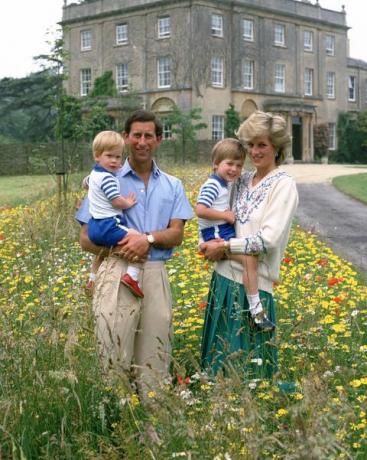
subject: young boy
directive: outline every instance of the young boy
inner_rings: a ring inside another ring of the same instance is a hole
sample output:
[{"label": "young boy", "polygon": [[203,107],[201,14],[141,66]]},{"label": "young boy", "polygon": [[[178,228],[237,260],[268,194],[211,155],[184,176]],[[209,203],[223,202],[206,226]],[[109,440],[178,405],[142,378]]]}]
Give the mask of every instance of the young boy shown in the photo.
[{"label": "young boy", "polygon": [[[220,141],[213,147],[212,154],[213,174],[202,186],[200,190],[195,211],[199,219],[200,238],[205,241],[220,239],[227,241],[236,236],[234,224],[236,219],[234,213],[230,208],[230,189],[236,179],[240,176],[246,154],[245,148],[239,141],[233,138],[228,138]],[[260,300],[257,279],[257,256],[243,255],[230,255],[230,259],[240,262],[243,266],[243,280],[252,320],[255,327],[263,331],[271,331],[276,327],[267,317]]]},{"label": "young boy", "polygon": [[[115,173],[121,168],[124,142],[120,134],[113,131],[102,131],[93,140],[93,155],[96,163],[89,177],[88,185],[89,210],[92,217],[88,223],[88,237],[95,244],[107,247],[116,246],[128,233],[140,234],[136,230],[126,227],[126,219],[122,213],[122,209],[128,209],[136,204],[136,198],[133,192],[124,197],[120,193],[120,185]],[[129,264],[127,271],[121,278],[121,282],[127,286],[136,297],[145,297],[138,283],[140,264]],[[93,286],[96,273],[102,261],[102,257],[96,257],[93,262],[91,270],[89,289]]]}]

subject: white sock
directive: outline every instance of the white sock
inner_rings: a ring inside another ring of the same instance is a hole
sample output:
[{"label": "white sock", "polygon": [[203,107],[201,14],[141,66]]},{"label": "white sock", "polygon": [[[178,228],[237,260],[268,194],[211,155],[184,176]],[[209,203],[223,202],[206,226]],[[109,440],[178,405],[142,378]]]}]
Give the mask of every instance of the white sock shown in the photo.
[{"label": "white sock", "polygon": [[247,298],[249,305],[250,312],[252,316],[254,316],[263,311],[263,308],[260,299],[258,291],[257,294],[251,295],[247,295]]},{"label": "white sock", "polygon": [[91,281],[95,281],[96,277],[96,274],[92,272],[89,274],[89,280]]},{"label": "white sock", "polygon": [[135,266],[131,266],[129,265],[127,269],[127,274],[129,274],[133,280],[138,281],[139,276],[140,272],[140,269]]}]

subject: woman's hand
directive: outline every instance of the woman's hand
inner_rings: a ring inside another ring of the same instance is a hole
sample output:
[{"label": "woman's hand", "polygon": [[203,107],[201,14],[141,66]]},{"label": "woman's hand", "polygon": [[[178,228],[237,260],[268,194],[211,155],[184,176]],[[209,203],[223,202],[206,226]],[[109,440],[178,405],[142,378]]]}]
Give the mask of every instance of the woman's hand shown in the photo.
[{"label": "woman's hand", "polygon": [[200,244],[200,251],[204,254],[205,258],[211,261],[218,261],[222,259],[225,253],[224,248],[224,240],[220,239],[217,239],[206,242]]}]

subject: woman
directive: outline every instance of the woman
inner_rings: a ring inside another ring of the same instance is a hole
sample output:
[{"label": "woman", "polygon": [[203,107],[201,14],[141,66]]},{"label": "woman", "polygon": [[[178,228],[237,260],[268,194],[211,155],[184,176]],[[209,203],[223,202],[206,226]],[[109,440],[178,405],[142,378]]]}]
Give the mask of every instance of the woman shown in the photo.
[{"label": "woman", "polygon": [[232,208],[236,215],[236,237],[227,242],[219,240],[202,243],[201,248],[208,260],[218,260],[212,278],[204,326],[202,346],[202,367],[215,375],[219,370],[244,369],[248,378],[270,378],[276,370],[277,362],[277,353],[274,341],[274,330],[256,327],[249,314],[249,307],[242,283],[242,267],[238,262],[230,260],[232,254],[258,254],[258,280],[261,303],[269,320],[276,325],[274,301],[272,295],[273,284],[278,281],[280,265],[288,240],[292,221],[298,202],[298,196],[295,182],[287,173],[279,169],[279,165],[284,161],[286,148],[291,141],[287,133],[285,120],[279,116],[257,111],[250,116],[240,127],[237,134],[241,141],[246,144],[249,156],[255,168],[252,172],[245,171],[235,184]]}]

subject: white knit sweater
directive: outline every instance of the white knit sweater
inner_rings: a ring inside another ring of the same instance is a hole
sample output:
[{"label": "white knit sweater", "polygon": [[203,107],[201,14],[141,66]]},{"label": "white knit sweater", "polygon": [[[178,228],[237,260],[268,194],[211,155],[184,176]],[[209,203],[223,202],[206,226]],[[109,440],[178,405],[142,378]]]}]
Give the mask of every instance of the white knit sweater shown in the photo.
[{"label": "white knit sweater", "polygon": [[[279,270],[283,255],[289,238],[289,234],[293,217],[298,204],[298,194],[294,179],[277,167],[256,185],[252,187],[253,172],[245,172],[238,180],[235,186],[235,194],[233,206],[236,216],[236,238],[230,240],[230,249],[232,254],[259,254],[258,283],[260,289],[271,293],[273,289],[273,283],[279,281]],[[216,266],[216,272],[241,284],[243,267],[237,262],[227,260],[218,262]]]}]

